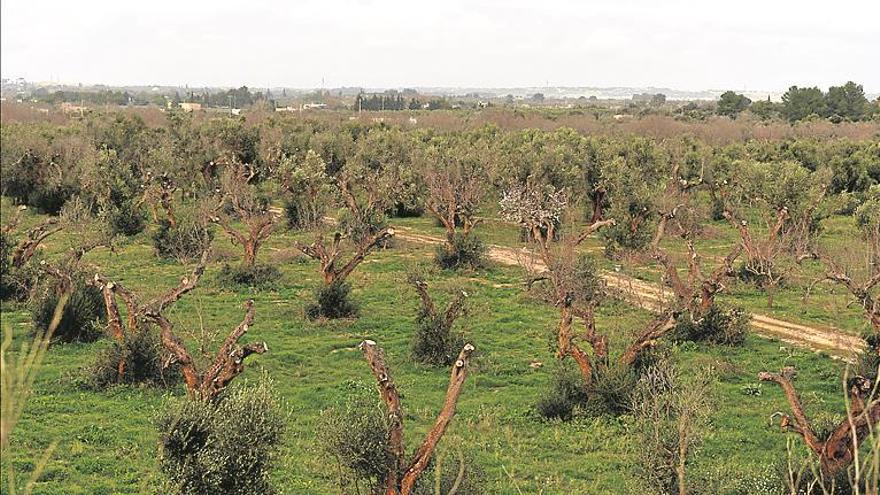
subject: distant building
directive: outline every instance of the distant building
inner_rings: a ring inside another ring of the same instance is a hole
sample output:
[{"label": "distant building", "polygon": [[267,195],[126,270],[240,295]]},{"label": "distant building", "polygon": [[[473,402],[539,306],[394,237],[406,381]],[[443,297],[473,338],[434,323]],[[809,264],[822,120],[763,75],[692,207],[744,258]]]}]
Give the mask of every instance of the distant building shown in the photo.
[{"label": "distant building", "polygon": [[79,113],[81,114],[87,111],[89,109],[87,107],[73,104],[68,102],[62,102],[60,106],[61,111],[65,113]]},{"label": "distant building", "polygon": [[317,109],[323,109],[327,107],[328,106],[324,103],[307,103],[302,105],[302,109],[304,110]]},{"label": "distant building", "polygon": [[202,109],[202,105],[199,103],[180,102],[179,107],[185,112],[190,112],[199,111]]}]

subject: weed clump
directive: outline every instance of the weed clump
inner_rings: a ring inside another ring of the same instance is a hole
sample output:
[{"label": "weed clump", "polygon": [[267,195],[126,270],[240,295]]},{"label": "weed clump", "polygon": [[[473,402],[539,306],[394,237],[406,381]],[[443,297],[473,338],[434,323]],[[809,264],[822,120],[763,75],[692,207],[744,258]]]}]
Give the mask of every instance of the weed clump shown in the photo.
[{"label": "weed clump", "polygon": [[277,267],[265,264],[245,265],[234,265],[224,264],[218,276],[218,280],[221,286],[232,287],[239,286],[255,288],[263,288],[270,287],[278,281],[281,277],[281,273]]},{"label": "weed clump", "polygon": [[152,237],[154,249],[160,258],[173,259],[183,262],[191,261],[201,255],[213,240],[213,233],[204,225],[191,219],[182,219],[174,226],[166,219],[161,219],[157,230]]},{"label": "weed clump", "polygon": [[117,385],[144,385],[154,387],[167,387],[180,381],[180,369],[175,366],[166,366],[168,358],[157,333],[148,327],[124,335],[121,342],[114,340],[111,345],[99,353],[94,363],[86,370],[89,384],[96,389],[102,389]]},{"label": "weed clump", "polygon": [[544,394],[539,400],[536,407],[540,416],[547,419],[558,419],[566,421],[572,419],[576,408],[586,403],[587,399],[587,389],[582,375],[570,365],[564,362],[558,364],[554,371],[551,383]]},{"label": "weed clump", "polygon": [[[97,288],[87,285],[81,276],[73,276],[73,284],[67,304],[63,308],[62,315],[58,325],[53,334],[53,340],[63,342],[93,342],[101,336],[100,320],[104,315],[103,296]],[[46,287],[35,295],[31,311],[34,324],[34,331],[38,333],[45,332],[49,327],[52,321],[56,307],[61,296],[60,282]]]},{"label": "weed clump", "polygon": [[670,336],[673,341],[680,342],[690,341],[695,342],[704,342],[715,345],[740,346],[744,344],[750,320],[749,314],[740,308],[734,308],[726,310],[714,304],[696,322],[690,314],[683,314],[678,320]]}]

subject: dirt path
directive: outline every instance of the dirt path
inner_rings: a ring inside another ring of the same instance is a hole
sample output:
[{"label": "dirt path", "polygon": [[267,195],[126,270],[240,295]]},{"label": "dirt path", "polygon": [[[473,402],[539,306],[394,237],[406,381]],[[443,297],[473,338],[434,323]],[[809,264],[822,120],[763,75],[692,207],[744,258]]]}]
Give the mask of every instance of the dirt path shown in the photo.
[{"label": "dirt path", "polygon": [[[763,336],[777,339],[793,345],[826,352],[835,357],[847,360],[852,359],[853,353],[862,351],[865,344],[862,339],[831,327],[817,328],[784,321],[760,314],[752,314],[751,323],[756,333]],[[662,307],[673,295],[670,290],[619,273],[604,271],[602,275],[608,285],[618,297],[644,309],[655,311]],[[529,258],[527,250],[493,245],[488,245],[487,255],[491,260],[505,265],[520,266]],[[427,244],[441,244],[445,241],[440,238],[414,232],[410,228],[395,227],[396,237],[408,241]],[[537,262],[536,267],[540,268],[543,263]]]}]

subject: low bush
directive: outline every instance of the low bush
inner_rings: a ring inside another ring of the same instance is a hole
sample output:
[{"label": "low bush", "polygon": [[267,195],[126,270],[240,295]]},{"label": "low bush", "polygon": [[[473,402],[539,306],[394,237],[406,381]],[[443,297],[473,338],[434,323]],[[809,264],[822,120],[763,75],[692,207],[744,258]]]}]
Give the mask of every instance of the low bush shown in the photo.
[{"label": "low bush", "polygon": [[415,360],[424,364],[436,366],[446,366],[451,364],[456,358],[465,343],[462,334],[456,331],[447,323],[444,314],[432,316],[420,316],[417,322],[417,327],[412,346],[412,355]]},{"label": "low bush", "polygon": [[873,332],[867,332],[862,336],[866,343],[866,348],[859,356],[855,369],[855,373],[869,379],[875,384],[878,378],[878,370],[880,370],[880,334]]},{"label": "low bush", "polygon": [[41,185],[32,190],[28,196],[27,204],[33,207],[40,212],[52,215],[57,215],[67,201],[75,195],[77,191],[75,187],[63,184],[54,186],[46,185]]},{"label": "low bush", "polygon": [[347,282],[337,282],[327,285],[323,285],[316,291],[315,296],[316,302],[310,305],[306,309],[306,314],[311,319],[325,318],[330,319],[355,317],[358,312],[357,305],[351,301],[350,296],[351,286]]},{"label": "low bush", "polygon": [[417,276],[410,276],[410,282],[414,284],[420,283],[425,295],[422,297],[428,297],[429,303],[422,299],[416,319],[416,329],[413,340],[411,351],[413,359],[421,363],[436,366],[447,366],[453,363],[465,343],[462,333],[454,328],[456,320],[467,312],[466,293],[462,292],[441,312],[427,294],[426,286]]},{"label": "low bush", "polygon": [[608,416],[617,416],[627,413],[630,409],[632,391],[638,380],[640,367],[610,365],[606,367],[594,369],[590,385],[585,384],[580,372],[572,363],[560,363],[554,374],[552,382],[537,404],[537,411],[543,418],[569,420],[578,414],[589,417]]},{"label": "low bush", "polygon": [[133,236],[143,231],[146,226],[146,215],[142,208],[137,207],[129,203],[121,207],[115,208],[107,212],[107,219],[113,233],[128,236]]},{"label": "low bush", "polygon": [[613,364],[605,368],[595,370],[591,384],[587,388],[587,399],[583,407],[585,415],[592,417],[607,415],[612,416],[618,416],[630,412],[632,394],[640,375],[640,370],[645,369],[643,365],[633,367]]},{"label": "low bush", "polygon": [[394,459],[389,440],[390,426],[387,412],[376,400],[374,387],[358,382],[350,382],[345,385],[340,401],[335,406],[323,411],[317,432],[317,442],[320,452],[338,463],[330,473],[340,476],[340,488],[344,490],[351,485],[359,486],[364,483],[371,489],[375,489],[393,467]]},{"label": "low bush", "polygon": [[196,495],[261,495],[277,493],[271,483],[270,474],[280,449],[286,421],[282,406],[274,391],[272,381],[265,377],[253,386],[245,384],[232,388],[215,401],[205,401],[188,397],[174,401],[158,420],[160,444],[159,460],[161,469],[169,483],[162,493]]},{"label": "low bush", "polygon": [[220,285],[228,287],[241,286],[255,288],[263,288],[270,287],[276,283],[281,277],[281,273],[276,266],[261,264],[256,264],[252,266],[242,265],[234,265],[224,264],[218,275],[218,280]]},{"label": "low bush", "polygon": [[153,245],[158,256],[162,258],[176,259],[181,262],[191,261],[200,255],[209,246],[213,239],[213,233],[204,225],[196,221],[188,219],[179,221],[175,227],[168,220],[161,219],[157,231],[152,235]]},{"label": "low bush", "polygon": [[473,456],[463,451],[453,452],[448,451],[438,453],[434,456],[426,469],[418,479],[413,490],[414,495],[435,495],[436,493],[447,494],[453,493],[453,486],[455,495],[481,495],[488,492],[486,474]]},{"label": "low bush", "polygon": [[717,345],[738,346],[743,345],[749,327],[750,317],[748,313],[740,308],[734,308],[726,310],[715,304],[699,319],[695,322],[688,313],[683,315],[677,320],[675,328],[670,335],[670,339],[677,342],[691,341],[696,342],[704,342]]},{"label": "low bush", "polygon": [[553,419],[570,420],[573,416],[576,408],[583,406],[587,400],[587,389],[581,374],[574,366],[566,362],[560,362],[555,368],[551,383],[539,400],[536,407],[539,414],[544,418]]},{"label": "low bush", "polygon": [[[145,328],[125,335],[121,342],[114,340],[111,345],[99,353],[97,359],[87,370],[87,379],[92,386],[99,389],[121,384],[130,385],[144,385],[158,387],[164,387],[177,383],[180,379],[180,371],[176,366],[164,367],[167,360],[167,353],[162,346],[158,333],[149,328]],[[125,364],[120,368],[120,362]]]},{"label": "low bush", "polygon": [[37,283],[44,275],[39,268],[41,256],[38,252],[26,263],[22,267],[16,268],[10,264],[5,267],[0,278],[0,300],[18,302],[23,302],[27,300]]},{"label": "low bush", "polygon": [[[105,314],[103,296],[97,288],[86,285],[80,276],[73,276],[74,284],[68,300],[63,309],[61,318],[58,325],[53,334],[53,340],[63,342],[93,342],[101,336],[101,321]],[[43,332],[47,330],[52,321],[60,296],[60,290],[57,284],[50,284],[38,293],[34,299],[31,311],[35,329]]]},{"label": "low bush", "polygon": [[451,269],[470,268],[474,269],[481,268],[485,263],[485,254],[486,248],[482,241],[474,235],[465,236],[457,233],[452,238],[451,244],[447,243],[437,247],[436,254],[436,260],[439,266],[445,269]]},{"label": "low bush", "polygon": [[293,230],[306,230],[315,228],[321,225],[324,211],[305,203],[309,200],[302,198],[292,198],[285,201],[285,213],[288,227]]}]

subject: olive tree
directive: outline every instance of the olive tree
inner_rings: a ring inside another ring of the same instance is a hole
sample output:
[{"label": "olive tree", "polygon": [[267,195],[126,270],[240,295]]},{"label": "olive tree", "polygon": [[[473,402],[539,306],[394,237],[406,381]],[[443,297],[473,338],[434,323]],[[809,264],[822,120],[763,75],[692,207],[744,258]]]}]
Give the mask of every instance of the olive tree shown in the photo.
[{"label": "olive tree", "polygon": [[482,262],[482,244],[473,232],[475,227],[481,223],[478,213],[488,188],[488,178],[485,164],[482,158],[486,151],[460,138],[448,137],[439,137],[432,140],[418,157],[425,183],[425,209],[433,215],[445,229],[445,248],[437,252],[437,260],[440,265],[447,268],[456,268],[460,266],[479,266]]}]

